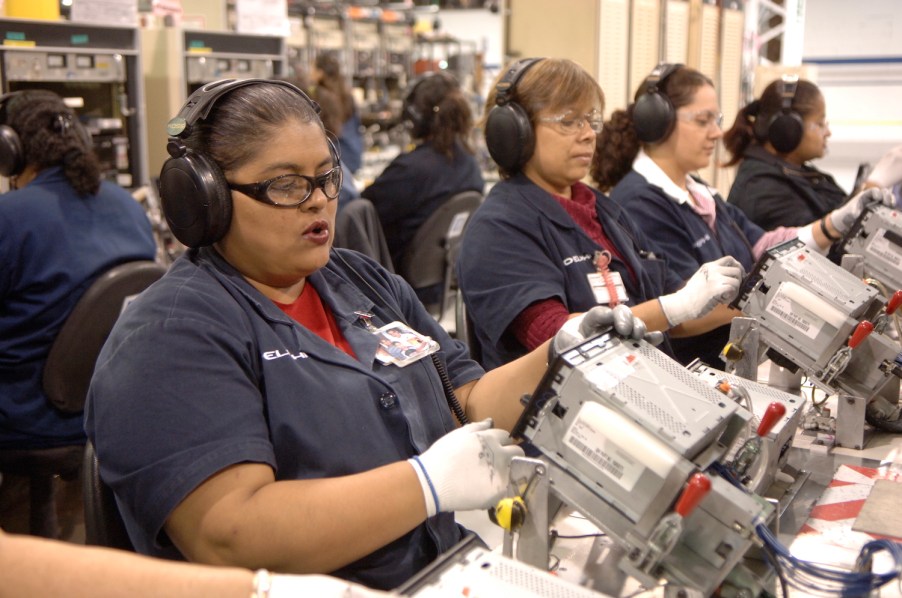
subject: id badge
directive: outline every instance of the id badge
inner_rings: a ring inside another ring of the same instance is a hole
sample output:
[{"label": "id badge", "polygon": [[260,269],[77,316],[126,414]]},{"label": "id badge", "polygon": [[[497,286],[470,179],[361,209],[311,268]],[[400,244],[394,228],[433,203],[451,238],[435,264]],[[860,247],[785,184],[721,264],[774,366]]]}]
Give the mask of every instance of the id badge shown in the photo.
[{"label": "id badge", "polygon": [[[600,305],[607,305],[611,303],[611,299],[608,287],[605,283],[604,277],[600,273],[596,272],[587,274],[588,280],[593,292],[596,302]],[[615,271],[610,271],[609,276],[615,287],[617,298],[620,303],[626,303],[629,299],[620,273]]]},{"label": "id badge", "polygon": [[373,331],[379,339],[379,346],[376,353],[376,359],[386,365],[395,365],[399,367],[404,367],[421,359],[437,351],[440,347],[439,343],[427,336],[420,334],[402,322],[395,321]]}]

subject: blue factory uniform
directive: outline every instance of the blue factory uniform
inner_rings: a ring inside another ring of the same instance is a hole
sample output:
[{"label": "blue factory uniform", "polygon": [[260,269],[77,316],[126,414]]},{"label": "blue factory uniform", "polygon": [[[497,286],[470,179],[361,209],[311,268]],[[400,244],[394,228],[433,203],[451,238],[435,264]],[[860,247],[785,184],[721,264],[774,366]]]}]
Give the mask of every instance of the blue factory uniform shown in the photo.
[{"label": "blue factory uniform", "polygon": [[[86,428],[96,447],[102,476],[115,493],[131,538],[141,553],[172,558],[182,558],[162,532],[165,521],[179,503],[210,476],[234,464],[252,462],[269,464],[279,480],[324,478],[363,472],[419,454],[455,426],[437,370],[427,357],[403,368],[382,365],[375,358],[379,338],[368,330],[360,314],[373,314],[372,325],[378,327],[403,317],[411,327],[441,343],[440,355],[455,388],[480,377],[484,371],[470,358],[463,343],[452,340],[419,303],[409,286],[360,253],[336,249],[328,265],[308,277],[355,353],[357,360],[291,319],[210,248],[190,251],[174,263],[165,277],[132,304],[116,326],[98,362],[86,408]],[[395,588],[462,537],[452,514],[439,514],[390,544],[331,574],[378,588]],[[335,253],[339,254],[374,288],[369,290]]]},{"label": "blue factory uniform", "polygon": [[419,145],[412,151],[398,155],[360,196],[372,201],[377,209],[392,259],[396,267],[400,266],[402,257],[417,230],[435,210],[454,194],[469,190],[484,191],[484,181],[479,166],[474,156],[466,151],[459,143],[455,146],[453,160],[435,150],[431,144],[427,142]]},{"label": "blue factory uniform", "polygon": [[[682,280],[688,280],[703,264],[730,254],[742,264],[746,272],[750,272],[755,262],[752,251],[753,246],[766,232],[750,221],[740,209],[726,202],[719,195],[714,194],[716,205],[715,232],[711,230],[702,218],[694,212],[688,203],[678,204],[659,187],[648,183],[644,177],[635,171],[631,171],[612,189],[611,198],[626,210],[648,237],[653,239],[671,267]],[[677,359],[686,364],[698,356],[713,367],[723,367],[723,362],[717,357],[729,338],[729,324],[701,335],[671,340]]]},{"label": "blue factory uniform", "polygon": [[[489,370],[528,352],[508,329],[519,314],[532,303],[551,298],[558,298],[571,313],[585,311],[598,304],[586,276],[595,272],[594,253],[603,249],[584,232],[556,200],[521,173],[494,186],[483,205],[472,215],[464,236],[458,267],[458,278],[482,353],[482,363]],[[629,298],[628,305],[635,305],[675,290],[682,283],[669,270],[664,260],[654,256],[655,248],[622,209],[594,189],[597,198],[596,209],[604,232],[635,273],[635,281],[624,262],[614,257],[610,267],[621,275]]]},{"label": "blue factory uniform", "polygon": [[0,195],[0,447],[25,449],[80,444],[85,439],[81,414],[64,414],[51,405],[42,388],[43,369],[52,343],[78,300],[97,276],[117,264],[129,261],[155,259],[156,247],[149,220],[141,207],[127,191],[105,181],[95,196],[77,196],[59,166],[42,170],[27,187]]}]

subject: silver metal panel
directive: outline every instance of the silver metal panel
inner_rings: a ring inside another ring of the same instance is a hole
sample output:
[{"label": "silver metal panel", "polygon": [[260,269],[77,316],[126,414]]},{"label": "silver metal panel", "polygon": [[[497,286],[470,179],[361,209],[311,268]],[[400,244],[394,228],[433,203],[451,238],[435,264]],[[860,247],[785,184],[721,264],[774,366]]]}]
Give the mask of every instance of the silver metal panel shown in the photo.
[{"label": "silver metal panel", "polygon": [[862,215],[854,230],[846,240],[842,249],[847,253],[863,256],[865,275],[874,278],[885,286],[887,297],[897,290],[902,289],[902,213],[885,206],[881,205],[868,208]]}]

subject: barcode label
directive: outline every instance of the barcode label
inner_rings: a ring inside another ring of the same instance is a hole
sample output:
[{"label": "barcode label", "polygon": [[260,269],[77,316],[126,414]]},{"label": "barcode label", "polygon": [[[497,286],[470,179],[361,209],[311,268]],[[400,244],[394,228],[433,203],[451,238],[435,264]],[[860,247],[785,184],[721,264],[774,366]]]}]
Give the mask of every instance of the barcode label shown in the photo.
[{"label": "barcode label", "polygon": [[597,465],[604,471],[619,481],[623,476],[623,468],[618,464],[612,462],[609,456],[594,450],[585,445],[577,439],[573,439],[572,442],[573,447],[579,450],[584,456]]},{"label": "barcode label", "polygon": [[786,296],[782,292],[778,290],[768,305],[766,311],[776,316],[783,321],[812,339],[816,338],[824,326],[824,321],[809,311],[794,303]]},{"label": "barcode label", "polygon": [[900,254],[899,247],[886,238],[886,229],[880,229],[873,235],[872,240],[866,247],[867,252],[891,264],[896,267],[902,267],[902,254]]},{"label": "barcode label", "polygon": [[632,491],[644,468],[595,427],[578,416],[574,421],[564,438],[565,444],[588,460],[605,477],[618,485],[628,492]]}]

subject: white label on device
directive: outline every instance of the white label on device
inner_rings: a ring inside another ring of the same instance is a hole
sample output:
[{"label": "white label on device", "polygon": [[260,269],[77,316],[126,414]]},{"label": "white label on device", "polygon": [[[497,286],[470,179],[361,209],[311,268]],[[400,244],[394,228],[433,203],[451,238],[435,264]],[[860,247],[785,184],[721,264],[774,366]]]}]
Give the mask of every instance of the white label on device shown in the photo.
[{"label": "white label on device", "polygon": [[564,437],[565,444],[588,460],[607,478],[615,482],[627,492],[632,491],[642,472],[645,468],[619,446],[603,433],[599,426],[600,420],[593,414],[587,414],[585,410],[581,410],[574,420]]},{"label": "white label on device", "polygon": [[871,254],[888,262],[897,267],[902,267],[902,257],[899,246],[887,239],[885,235],[886,230],[881,228],[876,231],[872,238],[871,242],[866,246],[866,251]]},{"label": "white label on device", "polygon": [[812,339],[816,338],[824,326],[824,320],[798,304],[794,302],[782,292],[782,289],[778,289],[775,293],[773,298],[767,306],[765,311],[774,315],[783,321]]}]

